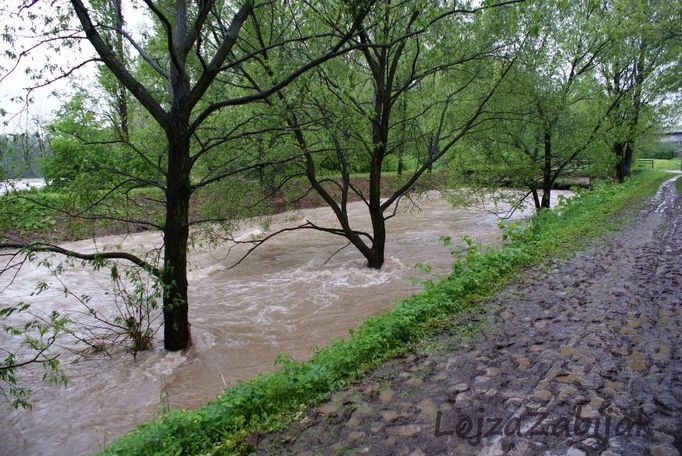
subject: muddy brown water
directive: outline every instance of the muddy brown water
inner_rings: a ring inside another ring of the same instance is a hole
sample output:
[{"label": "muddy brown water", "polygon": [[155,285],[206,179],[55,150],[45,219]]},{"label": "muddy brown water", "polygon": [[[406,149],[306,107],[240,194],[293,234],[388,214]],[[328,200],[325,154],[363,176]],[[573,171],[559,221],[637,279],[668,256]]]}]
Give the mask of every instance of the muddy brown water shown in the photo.
[{"label": "muddy brown water", "polygon": [[[499,241],[499,219],[487,208],[454,209],[438,195],[430,192],[418,200],[419,209],[407,204],[389,223],[385,266],[380,270],[368,270],[357,252],[349,247],[324,263],[344,243],[340,238],[320,232],[302,231],[281,235],[259,249],[235,269],[228,269],[239,256],[241,247],[230,251],[227,246],[196,247],[190,254],[190,314],[194,346],[184,353],[164,353],[159,340],[155,350],[138,354],[136,361],[128,353],[66,363],[69,387],[51,387],[40,381],[41,371],[36,369],[27,384],[34,390],[32,411],[10,411],[5,403],[0,419],[0,455],[81,455],[93,453],[142,422],[158,416],[164,407],[195,408],[216,396],[224,386],[272,369],[277,354],[288,353],[296,359],[307,359],[315,349],[345,335],[366,318],[389,310],[396,300],[420,290],[410,279],[424,275],[414,267],[419,262],[430,266],[434,275],[447,274],[452,262],[450,251],[438,238],[450,235],[454,241],[466,236],[486,244]],[[55,309],[77,316],[84,310],[74,298],[65,296],[61,284],[44,269],[32,265],[24,267],[14,283],[0,295],[3,305],[26,302],[44,315]],[[92,305],[105,312],[112,308],[112,297],[107,293],[108,275],[75,265],[66,269],[60,280],[77,294],[92,295]],[[141,252],[161,245],[158,233],[140,233],[125,237],[113,236],[63,245],[76,250],[112,249],[119,245]],[[283,214],[274,219],[271,229],[298,224],[307,219],[320,224],[333,225],[331,211],[321,208]],[[366,226],[362,202],[349,205],[354,220],[361,220],[360,226]],[[243,240],[260,230],[258,223],[250,222],[239,228]],[[37,282],[44,280],[52,286],[48,291],[32,297]],[[530,211],[518,211],[513,217],[525,217]],[[10,342],[0,333],[0,347]],[[9,278],[0,277],[1,290]]]}]

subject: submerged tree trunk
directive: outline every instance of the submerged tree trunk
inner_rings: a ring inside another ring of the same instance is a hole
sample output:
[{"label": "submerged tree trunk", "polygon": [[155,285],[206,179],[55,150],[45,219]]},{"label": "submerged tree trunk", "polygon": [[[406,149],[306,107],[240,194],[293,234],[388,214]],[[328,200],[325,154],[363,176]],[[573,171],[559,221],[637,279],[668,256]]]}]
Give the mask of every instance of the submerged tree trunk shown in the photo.
[{"label": "submerged tree trunk", "polygon": [[531,193],[533,198],[534,205],[537,212],[541,207],[541,203],[538,191],[538,188],[536,184],[534,184],[531,189]]},{"label": "submerged tree trunk", "polygon": [[385,240],[386,236],[384,210],[381,204],[381,178],[383,162],[386,156],[390,130],[389,123],[392,105],[390,100],[392,79],[386,76],[388,53],[384,48],[378,54],[373,73],[374,81],[374,118],[371,123],[373,148],[370,165],[369,188],[369,209],[372,225],[372,245],[369,254],[365,253],[369,267],[379,269],[383,266],[384,258]]},{"label": "submerged tree trunk", "polygon": [[189,152],[190,142],[189,137],[181,134],[173,137],[169,136],[169,155],[166,197],[166,218],[164,228],[164,259],[163,282],[164,287],[163,302],[164,328],[164,349],[172,351],[187,349],[191,343],[190,328],[188,316],[187,250],[189,234],[189,206],[191,191],[189,175],[190,167]]},{"label": "submerged tree trunk", "polygon": [[368,251],[363,253],[368,262],[368,266],[372,268],[379,269],[381,268],[384,262],[384,254],[386,237],[385,220],[384,214],[380,204],[380,194],[376,201],[371,197],[372,192],[370,189],[370,205],[369,210],[372,223],[372,234],[373,238],[371,247]]}]

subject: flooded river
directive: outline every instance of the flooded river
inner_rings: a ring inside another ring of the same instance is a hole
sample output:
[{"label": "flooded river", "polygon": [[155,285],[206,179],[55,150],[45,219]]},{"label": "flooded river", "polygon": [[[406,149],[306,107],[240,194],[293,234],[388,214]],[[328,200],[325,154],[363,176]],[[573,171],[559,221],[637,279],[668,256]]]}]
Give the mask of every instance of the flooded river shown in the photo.
[{"label": "flooded river", "polygon": [[[389,221],[385,268],[378,271],[365,268],[361,255],[349,247],[323,264],[344,243],[339,237],[305,230],[281,235],[258,249],[235,269],[229,269],[241,252],[222,247],[196,247],[190,254],[190,315],[194,345],[185,353],[166,353],[160,348],[136,356],[124,355],[67,364],[68,388],[46,386],[38,378],[31,382],[33,411],[4,411],[0,415],[0,455],[80,455],[92,453],[141,422],[158,416],[163,407],[194,408],[213,398],[224,386],[271,369],[276,355],[286,352],[298,359],[307,359],[315,348],[326,345],[331,339],[346,336],[349,330],[368,317],[389,310],[397,298],[408,296],[419,289],[409,279],[420,275],[415,263],[429,264],[436,275],[448,273],[452,256],[438,239],[446,234],[456,240],[465,235],[483,243],[495,242],[499,239],[498,218],[485,209],[455,209],[434,193],[419,200],[420,210],[408,208]],[[0,298],[4,305],[24,301],[46,313],[54,308],[74,314],[83,310],[75,299],[68,298],[45,269],[27,266]],[[104,272],[94,273],[75,265],[66,271],[61,280],[77,293],[92,295],[92,305],[104,310],[112,306],[111,297],[105,293],[109,283]],[[77,250],[112,248],[121,243],[125,248],[141,251],[161,245],[158,233],[140,233],[123,238],[116,236],[69,243],[63,246]],[[330,211],[323,208],[278,215],[271,229],[299,224],[304,218],[327,226],[334,224]],[[30,296],[37,283],[43,279],[56,287],[36,296]],[[241,227],[243,237],[258,231],[258,224],[254,223]],[[353,203],[350,207],[355,216],[362,218],[363,203]]]}]

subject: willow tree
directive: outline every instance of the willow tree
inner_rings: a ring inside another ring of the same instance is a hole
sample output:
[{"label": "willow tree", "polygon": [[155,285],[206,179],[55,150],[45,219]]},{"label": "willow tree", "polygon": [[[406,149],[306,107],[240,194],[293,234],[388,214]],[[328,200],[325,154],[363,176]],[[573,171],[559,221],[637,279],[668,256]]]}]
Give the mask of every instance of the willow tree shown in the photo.
[{"label": "willow tree", "polygon": [[503,83],[497,97],[491,105],[488,115],[497,119],[492,129],[479,133],[468,145],[480,159],[476,168],[472,162],[467,178],[491,187],[498,185],[525,188],[532,197],[537,210],[549,208],[552,190],[558,179],[567,174],[581,170],[595,145],[602,137],[608,114],[614,109],[614,100],[604,100],[594,70],[610,51],[611,42],[604,26],[606,12],[599,1],[583,0],[569,3],[554,1],[527,4],[518,23],[519,30],[527,30],[528,37],[518,54],[518,64]]},{"label": "willow tree", "polygon": [[[360,23],[371,7],[372,2],[271,2],[202,0],[195,2],[180,0],[131,2],[113,1],[114,11],[104,2],[85,3],[81,0],[64,0],[68,6],[61,18],[68,18],[71,12],[77,19],[77,32],[68,34],[70,39],[86,39],[95,51],[93,60],[103,66],[138,104],[147,118],[159,131],[160,149],[146,140],[136,144],[124,134],[119,138],[146,162],[150,172],[140,176],[121,170],[115,183],[104,195],[143,186],[157,187],[163,196],[163,217],[158,226],[163,234],[163,264],[156,264],[131,252],[109,251],[92,254],[65,250],[57,246],[42,243],[0,242],[0,248],[22,249],[25,254],[42,251],[53,252],[89,261],[120,260],[131,262],[159,278],[163,286],[164,345],[167,350],[186,349],[191,342],[190,334],[187,268],[188,243],[191,223],[189,214],[191,197],[198,190],[260,165],[251,160],[214,153],[231,141],[252,135],[248,122],[235,121],[232,130],[215,132],[233,117],[239,119],[238,108],[267,100],[309,70],[349,50]],[[284,69],[280,67],[256,87],[248,85],[243,70],[258,59],[261,45],[257,43],[249,48],[256,50],[241,52],[246,46],[236,46],[254,38],[253,27],[261,14],[316,22],[316,34],[307,36],[292,28],[267,30],[268,41],[261,44],[264,49],[295,48],[305,42],[315,54],[300,55]],[[123,13],[127,7],[143,9],[135,12],[151,22],[154,35],[142,38],[125,25]],[[201,165],[209,155],[218,156],[223,161],[208,167]],[[53,22],[33,11],[35,2],[24,11],[49,24]],[[63,23],[61,28],[54,29],[55,37],[63,37],[70,24]],[[327,28],[328,23],[340,24],[336,29]],[[83,64],[77,64],[64,72],[69,73]],[[64,2],[52,2],[56,5],[64,6]]]},{"label": "willow tree", "polygon": [[[343,57],[319,67],[270,101],[278,109],[290,135],[287,146],[299,151],[300,157],[284,174],[283,181],[300,176],[307,185],[303,193],[316,192],[336,216],[337,226],[319,226],[309,221],[299,226],[286,228],[251,242],[255,248],[280,233],[297,229],[317,230],[344,238],[364,256],[369,267],[381,268],[385,260],[386,222],[395,215],[400,201],[416,184],[458,141],[479,124],[480,119],[495,91],[513,63],[512,49],[517,37],[504,40],[499,28],[504,24],[497,12],[519,1],[486,2],[477,8],[432,2],[381,0],[360,25],[357,35],[351,40],[357,49]],[[405,159],[407,153],[415,166],[408,170],[403,162],[400,183],[387,194],[382,194],[382,182],[388,161]],[[365,231],[349,213],[348,205],[354,198],[366,206],[371,228]],[[282,58],[278,54],[262,52],[260,62],[264,72],[271,73],[272,62]],[[353,174],[368,173],[368,188],[363,191],[354,183]]]}]

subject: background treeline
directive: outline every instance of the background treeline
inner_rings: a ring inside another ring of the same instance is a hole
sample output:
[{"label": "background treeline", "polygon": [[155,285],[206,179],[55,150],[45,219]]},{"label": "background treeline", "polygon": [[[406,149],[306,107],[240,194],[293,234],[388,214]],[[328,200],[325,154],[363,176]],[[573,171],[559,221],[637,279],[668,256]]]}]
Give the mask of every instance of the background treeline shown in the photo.
[{"label": "background treeline", "polygon": [[43,164],[50,166],[42,160],[49,155],[50,146],[48,142],[39,133],[28,133],[24,134],[0,135],[0,179],[5,178],[13,179],[22,178],[34,178],[43,176]]}]

